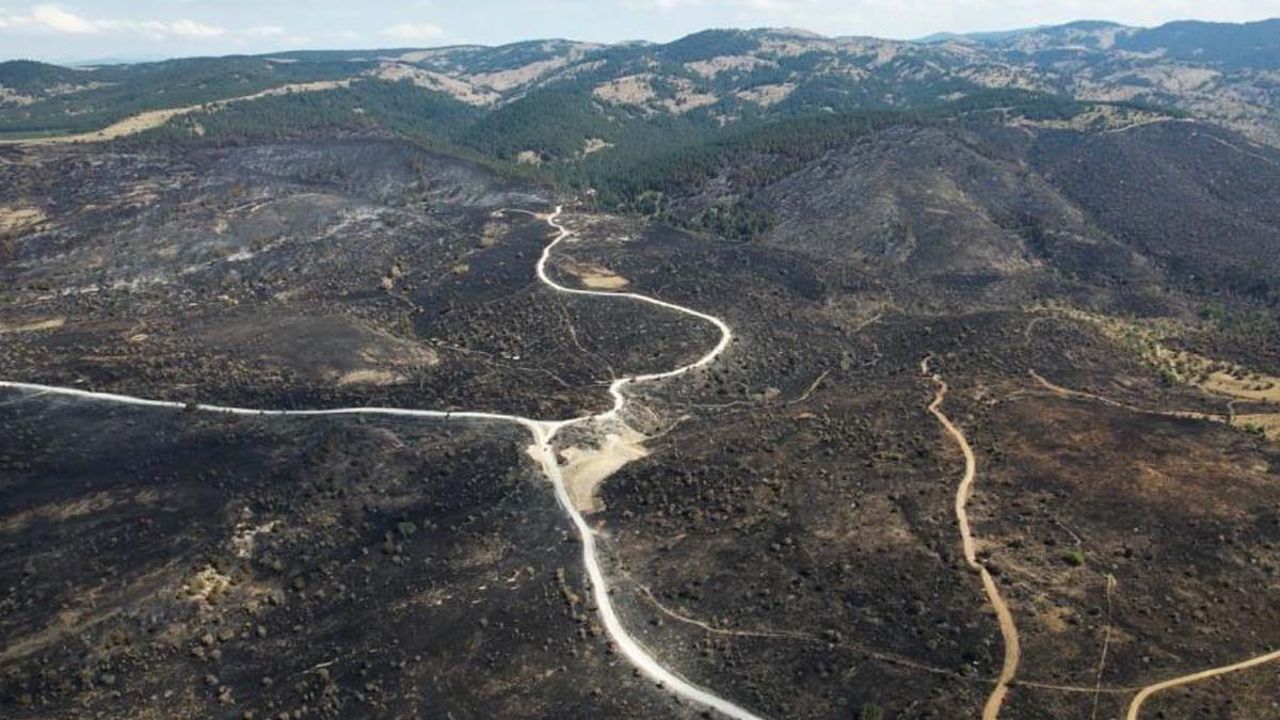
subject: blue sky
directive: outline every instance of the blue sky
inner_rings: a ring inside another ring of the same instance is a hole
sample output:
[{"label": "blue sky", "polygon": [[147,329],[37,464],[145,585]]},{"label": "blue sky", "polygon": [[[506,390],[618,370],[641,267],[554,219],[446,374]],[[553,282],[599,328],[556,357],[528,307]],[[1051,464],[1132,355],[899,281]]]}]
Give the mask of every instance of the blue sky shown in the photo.
[{"label": "blue sky", "polygon": [[830,35],[872,35],[907,39],[941,31],[995,30],[1084,19],[1107,19],[1146,26],[1183,18],[1241,21],[1280,16],[1280,0],[879,0],[466,0],[410,0],[375,2],[348,0],[67,0],[56,2],[20,2],[0,0],[0,59],[20,57],[56,61],[110,58],[141,58],[260,52],[312,48],[422,47],[463,43],[497,44],[532,38],[558,37],[609,42],[631,39],[665,41],[708,27],[795,26]]}]

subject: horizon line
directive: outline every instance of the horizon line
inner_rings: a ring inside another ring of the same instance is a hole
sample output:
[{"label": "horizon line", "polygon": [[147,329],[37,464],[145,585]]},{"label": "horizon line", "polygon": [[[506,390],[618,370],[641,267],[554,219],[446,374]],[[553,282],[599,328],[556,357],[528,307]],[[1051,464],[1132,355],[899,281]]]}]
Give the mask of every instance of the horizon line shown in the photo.
[{"label": "horizon line", "polygon": [[1176,24],[1193,23],[1238,27],[1280,21],[1280,17],[1266,17],[1261,19],[1237,22],[1206,20],[1191,18],[1173,20],[1157,25],[1131,25],[1111,20],[1083,18],[1061,23],[961,32],[942,30],[915,37],[906,38],[860,34],[828,35],[793,25],[740,27],[730,26],[710,27],[664,42],[640,38],[609,41],[583,40],[566,37],[542,37],[492,44],[465,41],[438,45],[375,46],[363,47],[284,47],[264,52],[184,55],[155,54],[151,55],[68,58],[41,60],[30,57],[12,57],[0,59],[0,63],[31,62],[75,68],[87,68],[120,65],[134,65],[196,59],[215,59],[235,57],[266,58],[277,55],[292,55],[309,53],[421,51],[475,48],[489,50],[536,43],[560,42],[607,47],[622,47],[639,44],[663,46],[707,32],[786,32],[827,40],[843,40],[862,39],[911,44],[928,44],[950,40],[970,39],[979,40],[986,36],[1028,33],[1085,24],[1105,24],[1132,30],[1152,30]]}]

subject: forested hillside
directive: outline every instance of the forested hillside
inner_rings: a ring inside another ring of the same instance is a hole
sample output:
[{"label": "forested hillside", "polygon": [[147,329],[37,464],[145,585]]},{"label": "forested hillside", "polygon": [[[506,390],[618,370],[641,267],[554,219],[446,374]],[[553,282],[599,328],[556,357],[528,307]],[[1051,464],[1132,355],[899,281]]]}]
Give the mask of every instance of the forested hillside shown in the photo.
[{"label": "forested hillside", "polygon": [[[1274,136],[1276,101],[1262,89],[1241,105],[1242,82],[1264,89],[1278,51],[1268,31],[1274,24],[1226,25],[1183,23],[1147,30],[1100,22],[1083,22],[1022,32],[944,37],[914,43],[861,38],[827,38],[791,30],[709,30],[663,45],[602,46],[561,40],[525,42],[508,46],[281,53],[270,57],[207,58],[76,70],[20,61],[0,66],[8,101],[0,107],[0,130],[33,136],[89,131],[152,109],[180,110],[119,134],[123,147],[226,146],[337,135],[405,137],[421,147],[466,159],[506,175],[554,185],[596,205],[739,241],[763,240],[795,222],[769,190],[873,135],[895,128],[937,131],[949,137],[991,137],[994,129],[1020,128],[1041,138],[1033,148],[1010,149],[1089,213],[1122,245],[1131,245],[1187,286],[1203,294],[1226,292],[1266,304],[1277,301],[1274,284],[1257,272],[1266,257],[1212,252],[1207,218],[1230,208],[1228,180],[1173,213],[1195,229],[1200,249],[1168,252],[1157,241],[1166,224],[1124,212],[1140,179],[1116,177],[1117,187],[1103,191],[1094,179],[1110,178],[1103,157],[1135,147],[1117,139],[1152,136],[1128,131],[1150,124],[1193,119],[1218,123],[1262,141]],[[997,211],[996,225],[1022,234],[1039,247],[1040,208]],[[1158,167],[1145,174],[1181,195],[1194,171]],[[1228,133],[1209,140],[1263,158],[1271,152]],[[1233,229],[1266,247],[1264,222]],[[1211,272],[1191,272],[1186,262]],[[1099,267],[1098,257],[1079,266]],[[1141,157],[1160,155],[1144,147]]]},{"label": "forested hillside", "polygon": [[[1148,30],[1092,21],[1018,32],[940,37],[914,42],[861,38],[829,38],[793,30],[709,30],[663,45],[640,43],[608,46],[562,40],[524,42],[496,48],[465,46],[425,49],[290,52],[256,57],[203,58],[73,69],[28,62],[0,63],[0,135],[85,133],[144,111],[198,105],[295,85],[351,81],[408,82],[484,111],[470,145],[484,145],[488,154],[511,158],[527,150],[555,159],[582,152],[581,140],[613,141],[636,132],[637,123],[666,130],[694,127],[721,129],[752,121],[808,115],[926,108],[997,90],[1040,92],[1085,101],[1136,103],[1178,109],[1270,142],[1280,138],[1280,98],[1274,73],[1280,65],[1278,21],[1245,24],[1175,23]],[[562,133],[539,133],[527,117],[534,113],[554,120]]]}]

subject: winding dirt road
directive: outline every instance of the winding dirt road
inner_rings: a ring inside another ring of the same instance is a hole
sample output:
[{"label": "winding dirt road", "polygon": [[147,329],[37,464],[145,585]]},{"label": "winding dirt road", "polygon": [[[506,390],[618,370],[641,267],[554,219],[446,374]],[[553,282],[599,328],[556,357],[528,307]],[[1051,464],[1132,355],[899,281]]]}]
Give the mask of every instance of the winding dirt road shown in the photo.
[{"label": "winding dirt road", "polygon": [[1142,689],[1131,702],[1126,715],[1126,720],[1138,720],[1143,704],[1154,694],[1162,691],[1262,665],[1274,661],[1280,660],[1280,650],[1235,664],[1203,671],[1161,682]]},{"label": "winding dirt road", "polygon": [[997,720],[1010,684],[1015,679],[1021,656],[1018,631],[1011,612],[991,574],[977,558],[977,551],[967,512],[967,505],[972,495],[976,472],[976,458],[966,436],[940,409],[950,388],[938,374],[930,374],[928,357],[921,362],[921,373],[931,378],[937,386],[937,394],[928,409],[957,443],[964,455],[965,471],[956,495],[954,508],[962,539],[964,557],[968,565],[979,574],[989,601],[996,613],[1004,645],[1002,668],[992,692],[984,706],[982,716],[983,720]]},{"label": "winding dirt road", "polygon": [[624,377],[613,381],[608,388],[614,402],[612,409],[603,413],[559,420],[541,420],[519,416],[484,412],[452,412],[379,407],[347,408],[319,410],[281,410],[255,409],[203,404],[192,406],[180,402],[153,400],[123,395],[0,380],[0,388],[32,393],[57,395],[143,407],[181,410],[185,409],[242,416],[297,417],[368,415],[516,423],[529,430],[534,441],[529,450],[553,485],[558,502],[574,524],[581,541],[584,565],[602,623],[619,652],[641,673],[676,695],[716,711],[734,720],[765,720],[758,715],[704,688],[690,682],[660,664],[623,626],[610,595],[609,584],[600,565],[595,534],[571,499],[553,443],[559,432],[567,427],[589,423],[625,423],[620,416],[627,403],[624,390],[628,385],[651,382],[675,377],[710,364],[727,348],[733,337],[731,329],[719,318],[678,305],[639,294],[576,289],[563,286],[551,278],[547,269],[552,251],[573,233],[558,222],[563,207],[558,207],[551,215],[536,215],[557,231],[557,235],[544,249],[536,265],[537,278],[554,291],[567,294],[631,300],[648,304],[701,319],[716,327],[721,339],[712,349],[694,362],[667,372]]}]

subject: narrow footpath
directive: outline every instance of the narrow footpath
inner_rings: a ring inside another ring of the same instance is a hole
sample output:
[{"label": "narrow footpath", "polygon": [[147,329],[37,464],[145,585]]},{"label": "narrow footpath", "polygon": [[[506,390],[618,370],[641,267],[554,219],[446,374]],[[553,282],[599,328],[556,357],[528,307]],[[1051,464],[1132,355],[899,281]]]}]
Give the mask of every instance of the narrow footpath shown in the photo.
[{"label": "narrow footpath", "polygon": [[967,504],[971,498],[976,477],[976,458],[966,436],[940,409],[950,388],[938,374],[931,374],[929,368],[930,357],[921,361],[921,372],[937,384],[937,392],[929,410],[961,449],[965,464],[964,474],[955,498],[954,509],[960,531],[966,563],[980,576],[988,600],[996,612],[1004,647],[1002,667],[994,688],[983,708],[982,720],[997,720],[1011,682],[1015,679],[1021,658],[1018,630],[1011,612],[991,574],[977,558],[976,542],[973,536],[967,511]]}]

